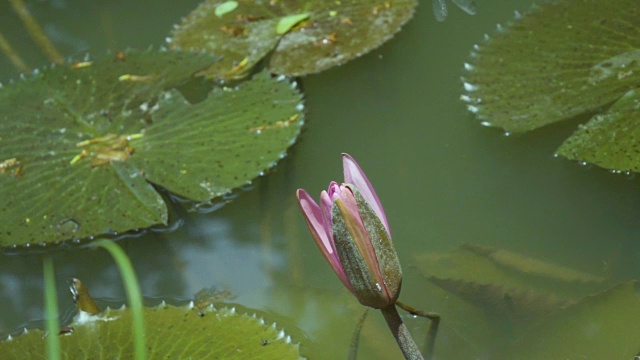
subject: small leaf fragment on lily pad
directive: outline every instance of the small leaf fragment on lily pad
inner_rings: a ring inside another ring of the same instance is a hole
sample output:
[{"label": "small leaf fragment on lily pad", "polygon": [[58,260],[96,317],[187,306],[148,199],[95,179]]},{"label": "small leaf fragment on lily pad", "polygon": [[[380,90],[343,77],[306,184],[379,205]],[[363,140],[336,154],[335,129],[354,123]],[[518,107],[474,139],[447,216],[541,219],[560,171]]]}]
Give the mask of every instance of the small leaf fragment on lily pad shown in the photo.
[{"label": "small leaf fragment on lily pad", "polygon": [[[178,307],[162,304],[156,307],[144,308],[145,327],[147,331],[144,337],[149,351],[149,359],[279,359],[301,359],[299,348],[283,330],[277,328],[276,324],[269,324],[255,315],[241,314],[234,308],[215,309],[211,306],[203,312],[190,306]],[[134,359],[134,346],[131,334],[131,310],[124,308],[119,310],[108,309],[99,314],[91,316],[86,313],[80,313],[73,322],[65,327],[65,331],[53,336],[60,336],[62,359]],[[5,360],[39,359],[45,358],[44,336],[50,336],[39,330],[31,330],[0,342],[0,352]]]},{"label": "small leaf fragment on lily pad", "polygon": [[145,52],[129,51],[120,56],[106,56],[92,60],[90,66],[76,67],[72,65],[45,69],[3,88],[0,92],[0,135],[0,147],[0,217],[3,226],[0,232],[0,247],[79,239],[106,233],[118,233],[168,222],[166,204],[152,184],[161,186],[178,195],[196,201],[208,201],[246,184],[277,162],[297,137],[303,120],[300,91],[287,80],[272,79],[266,72],[234,88],[215,88],[200,103],[190,104],[175,87],[193,78],[193,74],[215,61],[213,57],[201,54],[149,50]]},{"label": "small leaf fragment on lily pad", "polygon": [[232,11],[235,16],[217,16],[216,12],[222,3],[216,0],[207,0],[200,4],[173,32],[168,45],[173,49],[188,49],[205,50],[224,58],[211,66],[206,72],[207,76],[219,79],[232,79],[246,76],[255,65],[273,51],[267,65],[272,73],[296,76],[317,72],[342,64],[379,46],[390,38],[412,17],[417,4],[417,0],[392,0],[386,1],[368,0],[320,1],[310,2],[299,0],[265,1],[237,0],[238,7]]},{"label": "small leaf fragment on lily pad", "polygon": [[485,41],[475,46],[465,67],[463,100],[484,125],[500,127],[509,132],[523,132],[589,112],[599,111],[605,106],[619,99],[628,91],[637,87],[640,81],[640,28],[637,23],[640,16],[640,2],[633,0],[616,0],[599,2],[587,0],[561,0],[545,2],[525,14],[516,13],[516,18],[505,25],[498,25],[497,31],[485,37]]},{"label": "small leaf fragment on lily pad", "polygon": [[221,17],[226,14],[230,13],[238,7],[238,2],[236,1],[228,1],[221,4],[216,7],[214,12],[216,16]]},{"label": "small leaf fragment on lily pad", "polygon": [[278,35],[282,35],[288,32],[292,28],[300,22],[309,18],[309,13],[302,13],[298,14],[286,16],[280,19],[278,23],[276,28],[276,32]]}]

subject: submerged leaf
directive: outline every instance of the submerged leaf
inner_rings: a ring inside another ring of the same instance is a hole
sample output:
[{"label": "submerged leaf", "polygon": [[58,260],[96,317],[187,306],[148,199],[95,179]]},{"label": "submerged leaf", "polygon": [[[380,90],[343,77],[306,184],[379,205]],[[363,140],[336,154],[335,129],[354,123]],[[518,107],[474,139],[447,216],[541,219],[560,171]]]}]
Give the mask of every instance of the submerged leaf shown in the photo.
[{"label": "submerged leaf", "polygon": [[74,65],[45,69],[0,90],[0,191],[0,217],[3,225],[0,234],[0,246],[24,245],[84,238],[105,233],[121,232],[167,223],[167,208],[161,196],[151,184],[159,185],[179,195],[195,201],[207,201],[245,184],[278,161],[295,140],[302,122],[301,94],[290,82],[272,79],[265,72],[236,88],[214,89],[201,103],[189,104],[175,88],[191,78],[194,73],[215,60],[209,56],[178,52],[147,51],[139,52],[131,51],[116,57],[107,56],[79,66]]},{"label": "submerged leaf", "polygon": [[224,289],[220,290],[214,287],[208,288],[203,288],[194,294],[194,306],[200,310],[204,309],[211,305],[216,305],[216,303],[227,302],[236,298],[236,296],[228,289]]},{"label": "submerged leaf", "polygon": [[503,250],[499,250],[470,244],[464,244],[450,253],[444,254],[422,254],[416,257],[416,266],[426,278],[446,279],[450,281],[462,281],[484,285],[498,286],[516,293],[532,292],[541,296],[556,296],[561,299],[576,300],[594,291],[602,289],[606,284],[603,279],[568,268]]},{"label": "submerged leaf", "polygon": [[[163,304],[156,307],[144,309],[145,326],[147,330],[145,337],[150,359],[300,359],[299,346],[291,343],[291,338],[273,324],[265,324],[264,320],[253,315],[240,314],[233,308],[214,309],[210,306],[205,312],[189,307],[176,307]],[[134,346],[131,334],[131,312],[127,308],[119,310],[108,309],[97,315],[92,316],[82,313],[59,334],[53,334],[60,337],[62,359],[134,359]],[[39,330],[30,330],[22,334],[0,343],[0,350],[3,359],[38,359],[45,358],[44,336],[51,336]]]},{"label": "submerged leaf", "polygon": [[223,79],[242,77],[271,51],[276,50],[268,60],[268,67],[272,73],[298,76],[317,72],[342,64],[379,46],[394,35],[412,17],[417,0],[391,0],[387,1],[369,0],[323,1],[308,2],[299,0],[285,0],[257,2],[246,0],[238,0],[238,8],[233,11],[234,16],[226,15],[218,18],[215,13],[221,4],[219,0],[207,0],[199,6],[173,31],[169,46],[175,49],[187,49],[206,50],[223,57],[222,61],[213,64],[207,72],[208,76]]},{"label": "submerged leaf", "polygon": [[487,313],[521,325],[538,321],[563,308],[572,304],[571,300],[561,299],[552,294],[541,293],[526,289],[511,289],[498,284],[485,284],[457,279],[449,279],[430,276],[427,280],[440,287],[481,308]]},{"label": "submerged leaf", "polygon": [[484,125],[501,127],[509,132],[523,132],[589,112],[596,111],[620,98],[628,91],[638,86],[640,79],[640,63],[637,50],[640,46],[640,29],[637,25],[640,17],[640,3],[634,0],[615,0],[603,2],[587,0],[564,0],[546,2],[525,15],[516,14],[516,19],[503,27],[498,24],[498,32],[486,37],[484,42],[475,46],[466,68],[463,100],[467,102],[469,110],[477,115]]},{"label": "submerged leaf", "polygon": [[495,249],[473,244],[463,244],[461,248],[486,257],[496,264],[510,271],[516,272],[525,275],[561,282],[570,283],[574,282],[585,283],[604,283],[604,278],[577,271],[569,268],[557,265],[541,260],[525,256],[502,249]]},{"label": "submerged leaf", "polygon": [[631,281],[585,299],[579,303],[558,312],[554,316],[539,323],[528,331],[499,358],[504,359],[572,359],[581,357],[587,359],[633,359],[640,351],[640,328],[635,320],[640,316],[640,284],[636,281]]}]

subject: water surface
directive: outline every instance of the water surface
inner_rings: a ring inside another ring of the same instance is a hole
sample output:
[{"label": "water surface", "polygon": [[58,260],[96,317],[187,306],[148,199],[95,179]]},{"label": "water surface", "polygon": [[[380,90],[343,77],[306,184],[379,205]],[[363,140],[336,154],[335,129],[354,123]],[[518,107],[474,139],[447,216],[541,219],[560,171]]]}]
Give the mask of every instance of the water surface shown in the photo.
[{"label": "water surface", "polygon": [[[316,195],[332,180],[341,180],[341,152],[353,154],[372,181],[386,209],[405,275],[401,299],[419,308],[439,312],[444,316],[443,329],[437,344],[445,358],[482,357],[475,329],[468,326],[452,304],[452,297],[428,284],[413,266],[415,253],[448,250],[467,242],[508,249],[593,273],[622,279],[639,277],[637,262],[640,258],[637,179],[553,157],[554,150],[576,124],[560,124],[526,135],[505,137],[500,130],[481,127],[460,101],[462,66],[473,44],[495,28],[495,24],[512,18],[514,10],[526,11],[532,1],[479,0],[477,17],[452,8],[446,23],[435,22],[429,0],[421,3],[416,16],[395,39],[375,51],[346,65],[302,79],[308,113],[303,135],[279,166],[255,182],[254,187],[218,211],[206,214],[180,212],[185,222],[176,232],[152,233],[120,242],[132,259],[146,296],[188,299],[204,286],[228,289],[237,295],[235,302],[265,311],[270,320],[299,326],[304,333],[293,333],[297,338],[306,337],[309,358],[345,358],[353,329],[362,309],[338,281],[316,248],[295,202],[295,190],[301,187]],[[162,44],[172,24],[193,9],[199,1],[55,1],[28,1],[30,8],[66,55]],[[35,256],[3,256],[0,265],[0,332],[8,332],[43,316],[41,257]],[[125,299],[118,271],[103,251],[77,250],[55,255],[61,307],[73,309],[65,280],[73,276],[82,279],[96,297]],[[360,359],[385,359],[401,357],[379,314],[371,313],[362,334]],[[47,62],[30,41],[6,1],[0,5],[0,29],[32,67]],[[17,77],[17,72],[4,58],[0,58],[0,82]],[[405,318],[417,338],[422,338],[428,326],[424,320]]]}]

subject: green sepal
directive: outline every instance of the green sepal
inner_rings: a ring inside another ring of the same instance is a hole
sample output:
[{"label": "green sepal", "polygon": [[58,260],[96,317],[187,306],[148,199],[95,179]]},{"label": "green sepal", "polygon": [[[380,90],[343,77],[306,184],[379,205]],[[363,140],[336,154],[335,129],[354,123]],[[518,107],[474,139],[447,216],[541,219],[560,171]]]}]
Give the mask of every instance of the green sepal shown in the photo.
[{"label": "green sepal", "polygon": [[381,288],[376,287],[376,281],[365,260],[357,246],[347,223],[351,220],[348,218],[352,215],[342,200],[338,199],[333,203],[332,210],[333,231],[335,246],[346,276],[352,288],[352,292],[361,304],[367,306],[375,308],[382,308],[389,307]]},{"label": "green sepal", "polygon": [[[337,252],[347,278],[352,287],[352,291],[361,304],[378,309],[386,308],[397,300],[401,286],[402,274],[399,261],[391,240],[384,226],[372,208],[354,187],[350,187],[354,194],[360,216],[364,224],[364,229],[367,233],[375,252],[375,257],[370,265],[366,261],[354,238],[358,222],[341,199],[337,199],[332,207],[333,234]],[[382,277],[381,281],[377,281],[372,266],[379,267]]]},{"label": "green sepal", "polygon": [[384,225],[376,213],[373,209],[358,191],[354,189],[354,193],[359,212],[365,228],[371,239],[372,243],[383,278],[393,304],[397,299],[400,292],[402,280],[402,272],[399,259],[391,238]]}]

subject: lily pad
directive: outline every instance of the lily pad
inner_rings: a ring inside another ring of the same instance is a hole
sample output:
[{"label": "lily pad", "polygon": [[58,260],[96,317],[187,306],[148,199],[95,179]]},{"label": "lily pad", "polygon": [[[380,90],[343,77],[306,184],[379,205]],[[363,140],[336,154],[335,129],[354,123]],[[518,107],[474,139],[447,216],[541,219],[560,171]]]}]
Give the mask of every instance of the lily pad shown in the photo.
[{"label": "lily pad", "polygon": [[[255,315],[240,314],[233,308],[216,309],[211,305],[204,312],[191,306],[175,307],[163,303],[156,307],[144,308],[145,327],[147,331],[145,337],[150,359],[300,359],[299,345],[292,343],[291,338],[273,324],[269,324]],[[118,310],[108,309],[95,316],[82,312],[56,336],[60,336],[62,359],[90,358],[95,359],[134,359],[134,347],[131,333],[131,312],[125,307]],[[0,342],[0,351],[3,355],[3,359],[35,359],[46,358],[44,342],[44,337],[51,335],[39,330],[26,330],[21,334]]]},{"label": "lily pad", "polygon": [[509,132],[524,132],[583,114],[599,113],[577,131],[558,149],[557,153],[570,159],[594,163],[602,167],[619,171],[640,171],[640,159],[638,148],[636,89],[640,83],[640,34],[637,20],[640,16],[640,3],[630,0],[614,0],[600,3],[586,0],[564,0],[547,2],[524,15],[516,14],[516,19],[505,26],[498,25],[498,30],[475,47],[465,68],[464,83],[465,92],[462,96],[470,111],[477,115],[483,125],[500,127]]},{"label": "lily pad", "polygon": [[557,151],[558,154],[570,159],[590,162],[604,168],[620,171],[640,172],[640,88],[629,91],[603,114],[596,115],[585,124],[580,126],[576,132],[568,139],[562,145]]},{"label": "lily pad", "polygon": [[169,40],[169,47],[175,49],[192,49],[209,51],[223,59],[211,66],[207,72],[208,76],[223,79],[242,77],[261,60],[273,51],[268,60],[268,68],[272,73],[296,76],[317,72],[342,64],[379,46],[394,35],[413,15],[417,0],[361,0],[327,1],[276,0],[259,2],[247,0],[237,1],[238,6],[220,16],[220,8],[229,3],[216,0],[209,0],[202,3],[175,28]]},{"label": "lily pad", "polygon": [[266,73],[256,75],[253,79],[233,88],[214,88],[202,102],[191,104],[174,88],[191,79],[193,74],[215,60],[211,56],[179,52],[149,51],[144,52],[131,51],[89,61],[45,69],[0,89],[0,190],[1,246],[27,245],[44,242],[55,242],[129,230],[167,223],[167,206],[153,185],[158,185],[182,197],[197,201],[209,201],[249,182],[284,156],[286,148],[295,141],[302,123],[301,93],[287,79],[273,79]]},{"label": "lily pad", "polygon": [[637,87],[640,80],[640,58],[636,49],[640,46],[640,29],[637,25],[637,20],[640,16],[640,4],[633,0],[614,0],[601,3],[587,0],[563,0],[547,2],[524,15],[516,14],[516,19],[505,26],[498,25],[498,30],[474,48],[466,67],[464,100],[469,103],[468,108],[486,125],[502,127],[509,132],[524,132],[581,114],[596,110],[620,98],[629,90]]}]

